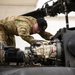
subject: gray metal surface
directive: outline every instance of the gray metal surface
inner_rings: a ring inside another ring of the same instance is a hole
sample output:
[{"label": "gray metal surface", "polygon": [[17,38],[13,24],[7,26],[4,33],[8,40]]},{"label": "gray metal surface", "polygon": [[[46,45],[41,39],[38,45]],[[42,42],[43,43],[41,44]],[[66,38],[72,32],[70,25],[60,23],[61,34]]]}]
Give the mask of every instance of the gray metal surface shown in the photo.
[{"label": "gray metal surface", "polygon": [[68,68],[62,67],[26,67],[22,68],[16,67],[18,68],[14,67],[4,67],[6,68],[2,67],[2,69],[0,66],[0,75],[75,75],[75,68],[70,68],[66,67]]}]

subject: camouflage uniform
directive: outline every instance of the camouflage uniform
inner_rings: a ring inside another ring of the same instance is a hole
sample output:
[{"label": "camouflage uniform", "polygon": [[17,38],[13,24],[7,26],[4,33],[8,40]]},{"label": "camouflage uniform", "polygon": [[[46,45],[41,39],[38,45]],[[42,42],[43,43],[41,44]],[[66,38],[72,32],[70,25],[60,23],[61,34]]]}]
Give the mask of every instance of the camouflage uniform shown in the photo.
[{"label": "camouflage uniform", "polygon": [[[21,36],[21,38],[31,44],[31,43],[35,43],[38,41],[34,40],[35,39],[31,36],[32,32],[32,27],[34,24],[36,20],[36,19],[30,16],[11,16],[13,17],[8,17],[4,19],[0,20],[0,39],[1,37],[0,41],[5,41],[3,42],[7,45],[11,45],[15,46],[15,42],[14,35]],[[48,40],[51,35],[50,33],[46,32],[41,33],[40,31],[39,35],[44,38]]]}]

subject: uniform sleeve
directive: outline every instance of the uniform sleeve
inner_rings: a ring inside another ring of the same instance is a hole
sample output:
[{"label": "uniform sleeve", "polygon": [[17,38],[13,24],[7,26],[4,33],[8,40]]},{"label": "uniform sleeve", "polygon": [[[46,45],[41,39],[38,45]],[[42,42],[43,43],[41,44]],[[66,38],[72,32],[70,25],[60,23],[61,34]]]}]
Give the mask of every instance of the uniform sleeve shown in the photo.
[{"label": "uniform sleeve", "polygon": [[27,36],[21,35],[22,39],[26,41],[30,44],[36,44],[37,41],[35,40],[34,39],[32,36],[28,35]]},{"label": "uniform sleeve", "polygon": [[52,34],[48,32],[40,32],[39,35],[43,38],[47,40],[50,40],[50,36],[52,36]]},{"label": "uniform sleeve", "polygon": [[21,38],[29,43],[29,44],[36,43],[36,39],[35,41],[34,38],[30,35],[29,31],[30,27],[29,29],[28,25],[24,27],[23,25],[21,26],[19,26],[18,29],[18,34]]}]

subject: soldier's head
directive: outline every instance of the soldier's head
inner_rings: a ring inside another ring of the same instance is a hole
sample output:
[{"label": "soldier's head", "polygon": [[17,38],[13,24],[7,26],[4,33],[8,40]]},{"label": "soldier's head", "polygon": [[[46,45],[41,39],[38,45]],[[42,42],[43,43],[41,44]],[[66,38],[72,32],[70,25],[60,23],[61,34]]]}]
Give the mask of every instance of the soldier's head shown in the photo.
[{"label": "soldier's head", "polygon": [[33,27],[33,33],[35,33],[44,32],[47,27],[47,23],[45,19],[41,18],[38,18],[36,21],[36,22]]}]

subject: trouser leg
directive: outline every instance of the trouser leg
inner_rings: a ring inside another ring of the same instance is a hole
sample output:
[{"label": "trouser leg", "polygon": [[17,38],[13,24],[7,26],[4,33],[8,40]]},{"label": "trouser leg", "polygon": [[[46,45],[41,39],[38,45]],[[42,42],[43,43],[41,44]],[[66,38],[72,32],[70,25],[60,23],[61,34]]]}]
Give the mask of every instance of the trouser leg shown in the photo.
[{"label": "trouser leg", "polygon": [[8,46],[14,46],[15,48],[15,36],[13,35],[7,35],[7,37],[8,37],[6,41]]},{"label": "trouser leg", "polygon": [[3,27],[1,25],[0,27],[0,43],[4,43],[2,44],[7,45],[6,41],[7,37],[7,36]]},{"label": "trouser leg", "polygon": [[4,29],[0,24],[0,61],[3,62],[4,60],[4,46],[6,46],[7,45],[6,40],[7,37]]},{"label": "trouser leg", "polygon": [[8,35],[8,33],[6,33],[6,32],[2,26],[0,26],[0,42],[7,46],[15,46],[15,39],[14,35],[10,35],[12,34]]},{"label": "trouser leg", "polygon": [[4,54],[5,50],[4,52],[4,46],[15,46],[15,39],[14,35],[7,35],[7,34],[3,26],[1,24],[0,27],[0,62],[3,62],[4,60]]}]

